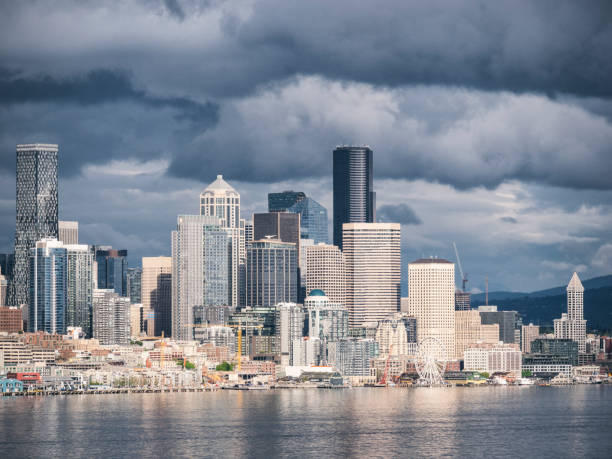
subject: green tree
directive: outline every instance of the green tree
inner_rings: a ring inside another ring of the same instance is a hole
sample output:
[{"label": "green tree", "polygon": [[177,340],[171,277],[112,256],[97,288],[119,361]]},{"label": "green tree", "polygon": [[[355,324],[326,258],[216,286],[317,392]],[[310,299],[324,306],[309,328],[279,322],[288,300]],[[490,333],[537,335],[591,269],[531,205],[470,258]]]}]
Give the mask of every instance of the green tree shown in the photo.
[{"label": "green tree", "polygon": [[528,378],[532,376],[532,372],[529,370],[522,370],[522,377],[524,378]]},{"label": "green tree", "polygon": [[487,372],[480,372],[480,376],[485,379],[488,379],[490,376],[491,375]]},{"label": "green tree", "polygon": [[225,361],[220,364],[216,366],[215,370],[218,371],[232,371],[233,369],[233,365]]}]

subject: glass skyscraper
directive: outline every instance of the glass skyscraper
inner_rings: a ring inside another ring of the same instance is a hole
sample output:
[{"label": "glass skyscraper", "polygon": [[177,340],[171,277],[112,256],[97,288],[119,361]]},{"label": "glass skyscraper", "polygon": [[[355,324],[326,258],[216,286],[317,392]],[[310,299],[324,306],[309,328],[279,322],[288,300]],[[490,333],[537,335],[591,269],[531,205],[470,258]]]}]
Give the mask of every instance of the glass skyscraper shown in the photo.
[{"label": "glass skyscraper", "polygon": [[127,296],[129,297],[132,304],[137,304],[142,303],[141,295],[142,275],[142,268],[128,268],[126,275],[126,284]]},{"label": "glass skyscraper", "polygon": [[[57,238],[58,234],[58,146],[54,144],[25,144],[17,146],[16,194],[15,262],[9,302],[12,305],[29,305],[29,278],[30,272],[29,265],[30,249],[34,248],[37,241],[47,237]],[[27,317],[27,307],[23,315]]]},{"label": "glass skyscraper", "polygon": [[338,146],[333,152],[333,244],[342,248],[342,224],[347,223],[371,223],[375,221],[375,193],[373,189],[373,150],[367,146],[358,147],[352,146]]},{"label": "glass skyscraper", "polygon": [[127,274],[128,264],[127,260],[128,250],[115,250],[108,247],[96,249],[95,256],[97,264],[97,289],[111,289],[121,296],[128,296],[127,285]]},{"label": "glass skyscraper", "polygon": [[247,306],[256,307],[273,307],[282,302],[290,302],[295,303],[297,299],[298,280],[297,275],[297,250],[294,243],[282,242],[276,239],[249,242],[247,246]]},{"label": "glass skyscraper", "polygon": [[92,313],[93,269],[94,257],[88,245],[75,245],[64,245],[67,255],[67,267],[66,271],[67,287],[66,318],[66,326],[72,326],[81,327],[87,338],[92,337]]},{"label": "glass skyscraper", "polygon": [[328,243],[328,222],[327,209],[319,203],[302,192],[287,191],[276,193],[268,193],[268,212],[287,212],[300,214],[300,237],[303,239],[313,239],[315,243],[323,242]]},{"label": "glass skyscraper", "polygon": [[306,198],[306,194],[302,192],[288,191],[273,193],[268,193],[268,212],[279,212],[286,211],[292,206],[298,202]]},{"label": "glass skyscraper", "polygon": [[30,300],[28,328],[31,333],[40,330],[50,333],[66,334],[67,278],[67,250],[57,239],[45,239],[36,243],[35,247],[31,249],[29,264],[30,278],[29,290]]}]

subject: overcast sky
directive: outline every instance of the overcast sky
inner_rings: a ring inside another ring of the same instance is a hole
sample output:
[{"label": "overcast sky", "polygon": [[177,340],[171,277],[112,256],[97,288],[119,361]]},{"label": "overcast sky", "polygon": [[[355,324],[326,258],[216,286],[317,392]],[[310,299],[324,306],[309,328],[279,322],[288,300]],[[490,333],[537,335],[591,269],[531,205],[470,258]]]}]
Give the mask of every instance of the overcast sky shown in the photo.
[{"label": "overcast sky", "polygon": [[456,241],[472,289],[483,289],[488,274],[491,289],[534,290],[567,283],[574,269],[584,278],[612,273],[612,3],[608,1],[381,1],[310,0],[230,1],[219,0],[63,1],[0,2],[0,252],[12,251],[15,222],[15,144],[36,142],[60,144],[60,219],[80,221],[80,241],[129,249],[131,265],[139,264],[139,256],[170,255],[170,234],[179,213],[198,213],[199,192],[220,173],[243,195],[243,217],[266,209],[268,191],[303,190],[331,210],[331,152],[337,144],[368,144],[374,149],[374,170],[379,219],[402,222],[404,260],[433,255],[453,259],[452,241]]}]

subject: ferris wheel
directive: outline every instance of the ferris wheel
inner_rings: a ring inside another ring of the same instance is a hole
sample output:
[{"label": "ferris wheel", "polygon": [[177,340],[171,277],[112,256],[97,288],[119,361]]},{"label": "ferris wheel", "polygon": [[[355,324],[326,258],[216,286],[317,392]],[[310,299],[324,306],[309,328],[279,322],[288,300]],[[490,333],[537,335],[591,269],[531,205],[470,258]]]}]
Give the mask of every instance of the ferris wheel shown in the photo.
[{"label": "ferris wheel", "polygon": [[419,384],[425,386],[439,386],[444,385],[442,377],[445,367],[446,362],[444,357],[445,351],[443,344],[436,337],[427,337],[419,342],[418,351],[415,360],[415,364],[416,370],[419,376]]}]

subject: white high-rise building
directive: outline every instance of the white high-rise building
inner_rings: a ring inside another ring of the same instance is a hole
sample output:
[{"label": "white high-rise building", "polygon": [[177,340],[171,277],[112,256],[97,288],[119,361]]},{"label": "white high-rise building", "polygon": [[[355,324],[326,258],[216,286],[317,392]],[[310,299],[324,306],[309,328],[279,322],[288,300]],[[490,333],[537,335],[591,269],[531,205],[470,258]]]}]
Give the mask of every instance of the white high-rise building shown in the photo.
[{"label": "white high-rise building", "polygon": [[241,298],[245,296],[244,287],[246,258],[245,239],[245,220],[241,218],[240,209],[240,194],[224,180],[222,175],[217,175],[217,178],[200,194],[200,215],[207,216],[213,216],[219,219],[219,225],[227,231],[230,255],[229,272],[230,305],[236,307],[241,306]]},{"label": "white high-rise building", "polygon": [[[346,289],[347,293],[346,304],[349,311],[350,327],[362,327],[369,323],[378,322],[386,317],[399,311],[400,303],[401,259],[401,225],[397,223],[343,223],[343,251],[346,263]],[[332,298],[328,290],[323,290]]]},{"label": "white high-rise building", "polygon": [[58,221],[58,239],[64,244],[78,244],[78,221]]},{"label": "white high-rise building", "polygon": [[294,340],[302,340],[305,321],[305,314],[302,306],[295,303],[279,303],[276,307],[276,331],[281,360],[281,365],[292,365]]},{"label": "white high-rise building", "polygon": [[190,215],[178,215],[177,230],[172,232],[172,337],[177,340],[193,340],[194,306],[216,306],[227,305],[229,297],[228,238],[226,230],[219,225],[219,220],[214,216]]},{"label": "white high-rise building", "polygon": [[88,245],[80,244],[63,245],[67,251],[67,291],[66,322],[67,326],[80,327],[88,339],[92,336],[92,309],[93,299],[92,295],[94,286],[93,273],[94,258],[93,253]]},{"label": "white high-rise building", "polygon": [[304,251],[306,258],[306,291],[307,297],[314,290],[322,290],[332,303],[336,303],[346,306],[346,265],[344,255],[337,246],[321,243],[317,245],[306,247]]},{"label": "white high-rise building", "polygon": [[99,340],[100,344],[104,345],[129,344],[131,323],[130,320],[130,299],[126,297],[121,297],[112,289],[97,289],[93,291],[93,337]]},{"label": "white high-rise building", "polygon": [[583,317],[583,302],[584,288],[576,272],[575,271],[567,287],[567,314],[562,314],[561,319],[554,319],[554,334],[556,339],[570,339],[578,343],[579,353],[586,353],[586,321]]},{"label": "white high-rise building", "polygon": [[439,358],[451,359],[455,357],[455,282],[454,264],[444,259],[431,258],[416,260],[408,265],[408,284],[409,288],[408,307],[408,313],[417,318],[417,329],[418,341],[431,337],[436,338],[442,345],[444,349]]}]

